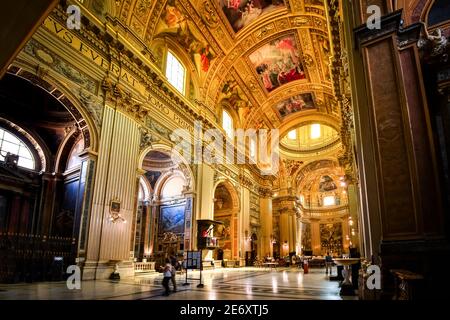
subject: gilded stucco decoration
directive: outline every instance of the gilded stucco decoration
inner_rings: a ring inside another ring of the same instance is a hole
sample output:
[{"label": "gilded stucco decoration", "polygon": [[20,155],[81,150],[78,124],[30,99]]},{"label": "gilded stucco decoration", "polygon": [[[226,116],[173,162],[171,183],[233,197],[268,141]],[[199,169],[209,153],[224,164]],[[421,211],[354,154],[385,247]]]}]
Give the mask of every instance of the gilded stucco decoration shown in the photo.
[{"label": "gilded stucco decoration", "polygon": [[[189,55],[200,78],[199,89],[200,96],[196,98],[212,113],[217,113],[224,99],[231,99],[232,107],[244,110],[239,113],[241,126],[254,126],[262,121],[269,123],[269,127],[275,127],[284,121],[283,116],[276,109],[277,105],[300,94],[312,97],[316,112],[329,114],[341,112],[338,108],[333,108],[330,101],[334,93],[331,74],[332,39],[328,22],[325,3],[321,0],[260,1],[226,0],[201,0],[196,1],[180,0],[159,1],[141,0],[123,0],[118,17],[123,23],[133,29],[133,19],[137,20],[140,27],[137,33],[141,41],[149,42],[166,37],[173,38],[182,50]],[[276,54],[267,58],[269,51]],[[267,57],[261,60],[261,56]]]}]

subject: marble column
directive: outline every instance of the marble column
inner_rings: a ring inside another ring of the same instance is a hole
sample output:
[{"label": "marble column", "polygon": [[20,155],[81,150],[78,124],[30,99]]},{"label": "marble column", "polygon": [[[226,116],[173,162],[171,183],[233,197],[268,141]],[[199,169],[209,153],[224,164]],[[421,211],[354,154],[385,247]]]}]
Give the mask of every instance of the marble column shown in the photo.
[{"label": "marble column", "polygon": [[89,230],[90,210],[92,202],[92,198],[96,166],[97,155],[89,151],[85,151],[79,155],[82,159],[80,178],[80,183],[84,182],[85,186],[84,190],[83,201],[81,212],[81,216],[79,236],[78,245],[78,253],[77,262],[82,264],[85,260],[86,246],[86,241],[88,236]]},{"label": "marble column", "polygon": [[260,201],[260,209],[261,229],[262,239],[261,243],[262,249],[262,257],[267,256],[265,255],[273,256],[273,252],[272,237],[274,237],[273,230],[273,221],[272,204],[272,200],[270,197],[266,198],[261,196]]},{"label": "marble column", "polygon": [[279,222],[280,230],[280,239],[279,239],[281,247],[280,246],[281,253],[283,256],[288,254],[289,252],[289,239],[290,241],[289,234],[290,234],[289,229],[290,231],[289,224],[289,214],[287,211],[284,211],[280,212],[280,224]]},{"label": "marble column", "polygon": [[196,194],[191,191],[186,191],[183,193],[186,200],[185,216],[184,249],[186,251],[191,251],[193,247],[192,245],[194,236],[193,231],[193,221],[195,221],[195,213],[193,209],[195,208],[195,195]]},{"label": "marble column", "polygon": [[[89,221],[89,235],[87,240],[86,259],[83,269],[83,280],[108,278],[114,270],[115,265],[119,263],[119,270],[121,277],[134,276],[134,269],[130,254],[130,243],[132,235],[132,220],[136,209],[135,200],[137,192],[136,187],[136,172],[138,168],[137,160],[139,156],[140,133],[138,123],[124,114],[107,105],[106,104],[104,111],[98,161],[96,170],[92,209]],[[120,202],[120,214],[126,220],[114,222],[110,220],[111,209],[110,205],[112,200]]]},{"label": "marble column", "polygon": [[[389,294],[393,292],[393,283],[389,281],[389,269],[406,269],[422,273],[426,270],[430,270],[426,281],[430,286],[439,284],[434,280],[442,277],[438,275],[439,266],[428,258],[431,254],[439,256],[450,255],[444,240],[442,206],[438,184],[435,154],[418,50],[417,45],[422,26],[418,24],[407,27],[402,26],[402,12],[395,12],[381,18],[381,30],[370,30],[364,25],[354,30],[354,37],[348,37],[350,55],[356,132],[358,143],[357,150],[360,166],[362,197],[361,207],[366,257],[381,256],[385,292]],[[352,18],[351,6],[347,6],[347,17]],[[431,271],[436,272],[435,276],[431,276]]]},{"label": "marble column", "polygon": [[246,188],[242,186],[240,194],[240,200],[241,206],[239,215],[238,219],[240,228],[239,229],[240,231],[238,232],[240,244],[240,248],[241,256],[240,254],[241,265],[245,264],[246,252],[251,252],[251,242],[248,238],[252,236],[251,232],[252,232],[250,224],[250,191]]},{"label": "marble column", "polygon": [[292,233],[292,248],[290,248],[290,252],[296,252],[296,254],[298,250],[297,231],[297,217],[295,211],[292,215],[292,227],[291,225]]},{"label": "marble column", "polygon": [[320,255],[321,253],[321,249],[320,230],[320,221],[311,219],[311,243],[313,254],[314,255]]},{"label": "marble column", "polygon": [[342,222],[341,225],[343,241],[343,253],[349,253],[349,245],[351,238],[350,230],[349,229],[348,219],[349,218],[345,217]]},{"label": "marble column", "polygon": [[[197,244],[197,220],[214,220],[214,169],[210,166],[204,163],[197,166],[198,170],[197,187],[196,189],[199,195],[201,195],[196,203],[196,217],[195,222],[193,219],[193,232],[194,238],[193,247],[196,248]],[[208,261],[213,260],[213,252],[210,250],[203,250],[203,260]]]},{"label": "marble column", "polygon": [[348,184],[348,197],[349,215],[351,218],[353,225],[349,225],[350,229],[350,237],[352,244],[352,248],[357,248],[360,253],[361,249],[359,233],[359,216],[360,216],[358,208],[357,186],[354,184]]},{"label": "marble column", "polygon": [[300,256],[301,255],[303,250],[302,247],[302,235],[303,237],[302,230],[302,222],[300,217],[297,217],[297,252]]},{"label": "marble column", "polygon": [[295,212],[290,212],[289,215],[289,253],[297,251],[296,250],[296,227],[297,229],[296,222],[296,217]]},{"label": "marble column", "polygon": [[159,211],[158,208],[159,207],[157,203],[156,204],[154,199],[148,206],[149,210],[150,217],[150,224],[148,238],[148,252],[150,256],[154,254],[155,251],[158,251],[157,244],[157,236],[158,232],[157,217]]}]

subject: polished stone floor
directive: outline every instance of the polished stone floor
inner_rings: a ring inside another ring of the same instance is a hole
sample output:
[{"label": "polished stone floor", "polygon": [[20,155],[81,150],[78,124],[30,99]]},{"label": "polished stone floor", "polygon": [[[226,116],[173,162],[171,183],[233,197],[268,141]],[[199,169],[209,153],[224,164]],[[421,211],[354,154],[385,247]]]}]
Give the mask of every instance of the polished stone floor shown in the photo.
[{"label": "polished stone floor", "polygon": [[[178,291],[167,297],[162,295],[163,291],[161,284],[162,274],[143,275],[128,279],[123,279],[118,282],[107,280],[83,281],[81,290],[69,290],[64,282],[39,283],[8,285],[0,285],[0,300],[12,299],[17,300],[37,299],[50,300],[153,300],[157,299],[170,300],[260,300],[271,299],[340,300],[344,298],[339,295],[339,282],[329,281],[323,269],[311,269],[307,275],[297,268],[280,268],[276,270],[252,268],[240,268],[238,269],[220,269],[204,271],[203,276],[204,288],[197,288],[198,280],[188,280],[191,284],[187,286],[182,285],[185,281],[185,275],[177,275]],[[188,278],[199,278],[199,272],[190,272]],[[357,297],[343,297],[347,299],[354,299]]]}]

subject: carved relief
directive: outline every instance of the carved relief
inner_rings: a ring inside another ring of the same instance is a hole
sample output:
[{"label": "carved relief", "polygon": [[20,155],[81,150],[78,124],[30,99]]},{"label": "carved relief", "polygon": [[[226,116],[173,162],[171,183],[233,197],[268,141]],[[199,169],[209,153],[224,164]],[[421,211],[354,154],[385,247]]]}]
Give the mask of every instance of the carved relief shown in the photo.
[{"label": "carved relief", "polygon": [[95,94],[97,90],[97,83],[92,78],[69,63],[43,46],[35,40],[31,39],[25,46],[24,51],[28,54],[36,58],[44,63],[52,69],[66,78],[76,83],[86,89],[91,93]]},{"label": "carved relief", "polygon": [[103,108],[102,101],[96,97],[87,92],[86,92],[81,88],[80,87],[78,97],[80,101],[86,109],[90,114],[95,123],[98,128],[102,128],[101,127],[103,116]]},{"label": "carved relief", "polygon": [[206,24],[212,28],[214,28],[218,26],[220,20],[214,8],[209,1],[210,0],[205,0],[202,5],[201,14]]},{"label": "carved relief", "polygon": [[149,147],[152,147],[152,144],[157,142],[161,140],[159,138],[155,136],[146,129],[145,128],[141,128],[141,137],[140,146],[141,150],[143,150]]},{"label": "carved relief", "polygon": [[122,110],[135,118],[136,120],[141,122],[145,120],[149,113],[148,109],[141,103],[134,99],[131,93],[124,91],[123,87],[119,84],[113,84],[110,79],[111,78],[106,77],[102,83],[102,89],[104,93],[106,102],[116,106]]}]

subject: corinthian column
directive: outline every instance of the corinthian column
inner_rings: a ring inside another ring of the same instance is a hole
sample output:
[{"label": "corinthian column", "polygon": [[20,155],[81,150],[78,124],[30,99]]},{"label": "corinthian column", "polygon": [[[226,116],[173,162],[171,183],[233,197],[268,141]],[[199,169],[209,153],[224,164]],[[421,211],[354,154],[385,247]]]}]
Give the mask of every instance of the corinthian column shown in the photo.
[{"label": "corinthian column", "polygon": [[273,248],[272,241],[274,236],[273,231],[273,223],[272,218],[273,220],[272,207],[272,201],[271,197],[260,197],[260,212],[262,240],[261,242],[262,248],[262,256],[267,256],[265,255],[273,256]]},{"label": "corinthian column", "polygon": [[[83,270],[83,279],[106,279],[111,275],[115,267],[119,265],[120,277],[134,276],[134,270],[130,255],[130,245],[134,238],[132,231],[132,221],[136,207],[136,200],[137,191],[136,174],[138,167],[137,161],[140,150],[140,134],[138,123],[118,110],[107,104],[104,109],[101,137],[93,197],[92,209],[89,221],[89,233],[87,238],[86,259]],[[118,212],[123,219],[112,220],[114,212]],[[111,207],[114,201],[115,208]]]}]

